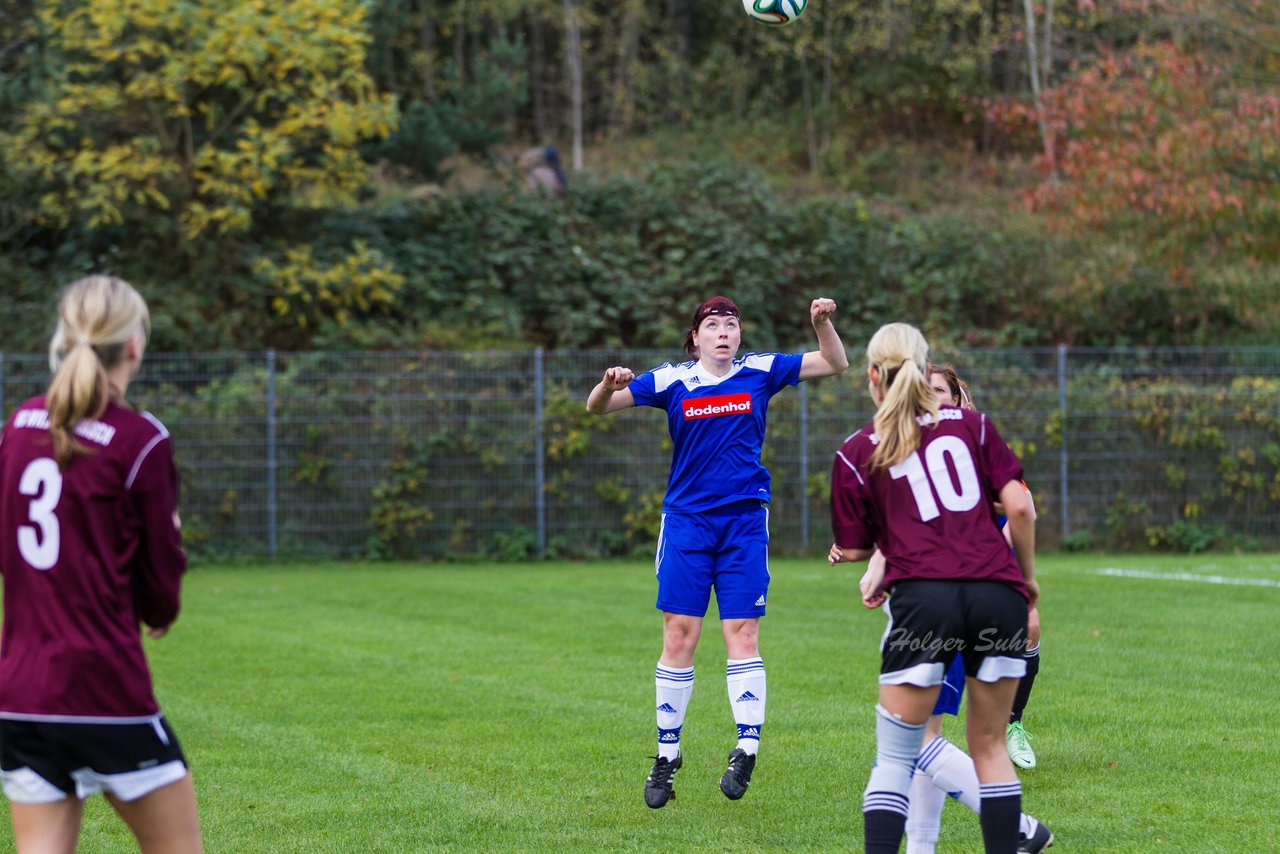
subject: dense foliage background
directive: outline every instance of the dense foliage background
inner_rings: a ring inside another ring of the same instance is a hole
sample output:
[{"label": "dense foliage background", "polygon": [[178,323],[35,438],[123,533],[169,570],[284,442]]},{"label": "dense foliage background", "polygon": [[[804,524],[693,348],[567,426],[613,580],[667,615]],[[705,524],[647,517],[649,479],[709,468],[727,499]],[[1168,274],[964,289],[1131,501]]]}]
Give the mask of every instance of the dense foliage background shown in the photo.
[{"label": "dense foliage background", "polygon": [[[890,317],[916,321],[942,345],[1274,343],[1280,325],[1280,12],[1261,0],[1173,0],[844,3],[816,0],[800,22],[781,30],[752,23],[736,1],[328,0],[13,0],[0,15],[0,300],[5,351],[42,349],[56,287],[89,270],[111,270],[134,281],[152,301],[158,349],[674,346],[690,308],[713,291],[733,295],[746,309],[752,347],[804,341],[802,306],[819,293],[836,297],[850,342]],[[554,143],[563,151],[572,187],[563,198],[528,193],[517,163],[524,148]]]}]

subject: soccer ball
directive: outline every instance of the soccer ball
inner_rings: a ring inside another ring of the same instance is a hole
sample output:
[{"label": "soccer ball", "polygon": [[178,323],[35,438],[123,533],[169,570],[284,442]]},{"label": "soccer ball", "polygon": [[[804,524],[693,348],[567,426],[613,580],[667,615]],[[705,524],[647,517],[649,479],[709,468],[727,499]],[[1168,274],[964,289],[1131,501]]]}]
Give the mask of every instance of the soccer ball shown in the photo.
[{"label": "soccer ball", "polygon": [[769,25],[785,25],[799,18],[808,6],[808,0],[742,0],[745,11],[756,20]]}]

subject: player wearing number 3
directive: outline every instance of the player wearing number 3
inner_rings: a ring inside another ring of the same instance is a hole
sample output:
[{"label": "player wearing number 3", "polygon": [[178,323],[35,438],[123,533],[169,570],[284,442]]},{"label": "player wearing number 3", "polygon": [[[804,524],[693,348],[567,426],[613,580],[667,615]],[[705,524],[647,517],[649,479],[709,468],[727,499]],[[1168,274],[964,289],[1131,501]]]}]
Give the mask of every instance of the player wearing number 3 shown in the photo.
[{"label": "player wearing number 3", "polygon": [[[908,791],[926,726],[946,670],[956,654],[963,657],[970,702],[967,718],[968,744],[980,785],[980,820],[987,853],[1013,854],[1018,846],[1022,791],[1005,745],[1005,728],[1019,680],[1024,675],[1028,608],[1039,597],[1034,575],[1034,528],[1032,511],[1021,483],[1022,467],[985,414],[940,405],[926,373],[929,347],[919,331],[906,323],[884,325],[872,338],[867,349],[869,389],[878,406],[874,420],[848,438],[835,457],[832,476],[833,562],[868,559],[878,545],[886,560],[883,588],[893,593],[887,604],[890,623],[884,636],[876,718],[877,755],[863,799],[865,850],[871,854],[899,851],[908,810]],[[1004,503],[1016,558],[996,524],[992,501]]]},{"label": "player wearing number 3", "polygon": [[803,380],[835,375],[849,367],[844,347],[830,319],[837,305],[824,297],[812,301],[809,315],[820,349],[802,354],[752,353],[736,358],[742,335],[739,309],[726,297],[713,297],[697,307],[684,345],[692,360],[677,365],[667,364],[637,376],[625,367],[610,367],[588,397],[587,410],[598,415],[639,404],[665,409],[674,448],[655,561],[658,581],[657,608],[663,612],[663,650],[655,672],[658,752],[645,786],[645,804],[654,809],[663,807],[673,794],[673,777],[681,766],[680,737],[694,682],[693,661],[711,591],[714,587],[727,653],[726,680],[738,736],[721,779],[721,791],[732,800],[743,797],[754,770],[766,708],[765,669],[758,648],[759,619],[764,615],[769,582],[767,505],[770,500],[770,475],[761,462],[767,407],[774,394]]},{"label": "player wearing number 3", "polygon": [[162,637],[178,614],[180,581],[187,565],[178,530],[178,481],[169,434],[159,421],[124,404],[125,391],[142,362],[150,318],[143,298],[125,281],[93,275],[71,285],[61,298],[50,356],[55,374],[47,392],[20,405],[0,433],[0,573],[3,577],[3,636],[0,640],[0,767],[18,851],[74,851],[87,796],[101,791],[134,834],[142,851],[199,852],[202,846],[193,784],[181,749],[156,702],[140,636],[143,623],[152,637]]}]

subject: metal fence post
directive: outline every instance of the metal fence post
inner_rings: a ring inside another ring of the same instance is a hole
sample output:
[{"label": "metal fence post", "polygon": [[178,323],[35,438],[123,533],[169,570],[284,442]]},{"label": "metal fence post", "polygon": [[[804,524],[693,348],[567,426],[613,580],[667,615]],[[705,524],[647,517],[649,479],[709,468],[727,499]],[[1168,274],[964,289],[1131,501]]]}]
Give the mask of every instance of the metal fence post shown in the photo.
[{"label": "metal fence post", "polygon": [[807,491],[809,455],[807,413],[808,384],[803,382],[800,386],[800,422],[799,426],[800,454],[800,498],[801,520],[801,548],[807,550],[809,546],[809,506],[807,500]]},{"label": "metal fence post", "polygon": [[276,351],[270,348],[266,353],[267,376],[266,381],[267,470],[268,553],[273,559],[277,553],[277,470],[276,401]]},{"label": "metal fence post", "polygon": [[544,411],[544,350],[538,347],[535,351],[535,404],[536,412],[535,465],[535,495],[537,546],[538,557],[545,557],[546,549],[545,486]]},{"label": "metal fence post", "polygon": [[1068,487],[1067,402],[1067,344],[1059,344],[1057,357],[1058,389],[1058,405],[1061,422],[1060,475],[1060,515],[1061,537],[1064,541],[1069,534],[1069,491]]}]

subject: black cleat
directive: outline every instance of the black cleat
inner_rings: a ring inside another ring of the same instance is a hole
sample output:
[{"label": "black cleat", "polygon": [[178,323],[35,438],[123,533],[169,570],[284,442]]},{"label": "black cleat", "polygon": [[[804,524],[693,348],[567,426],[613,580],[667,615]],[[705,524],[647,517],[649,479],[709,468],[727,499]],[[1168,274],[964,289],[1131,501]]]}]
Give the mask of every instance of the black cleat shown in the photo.
[{"label": "black cleat", "polygon": [[741,799],[745,793],[750,782],[756,761],[756,755],[747,753],[740,748],[735,748],[728,756],[728,767],[720,781],[720,787],[725,796],[731,800]]},{"label": "black cleat", "polygon": [[1031,819],[1034,826],[1032,836],[1027,836],[1020,833],[1017,850],[1018,854],[1039,854],[1052,845],[1054,841],[1054,837],[1047,827],[1035,819]]},{"label": "black cleat", "polygon": [[655,761],[645,785],[645,801],[648,807],[655,809],[663,808],[670,799],[674,798],[673,781],[675,773],[683,764],[682,756],[678,755],[673,761],[663,757],[654,757]]}]

